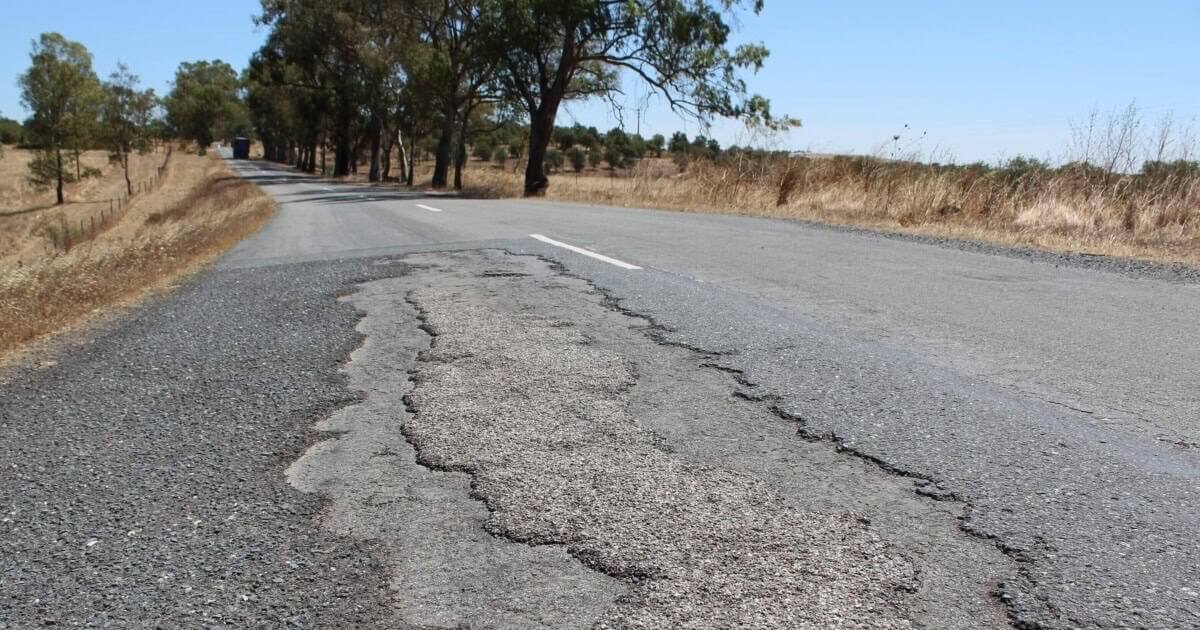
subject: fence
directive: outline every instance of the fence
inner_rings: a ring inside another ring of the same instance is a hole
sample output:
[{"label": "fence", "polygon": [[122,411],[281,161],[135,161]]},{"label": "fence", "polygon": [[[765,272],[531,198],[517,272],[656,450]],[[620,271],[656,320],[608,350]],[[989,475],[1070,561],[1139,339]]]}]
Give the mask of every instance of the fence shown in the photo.
[{"label": "fence", "polygon": [[167,153],[162,163],[151,177],[133,184],[133,195],[126,191],[119,193],[117,197],[106,199],[72,203],[72,209],[82,206],[94,208],[86,217],[69,218],[64,207],[57,224],[48,226],[47,232],[55,250],[69,252],[74,245],[89,240],[110,227],[127,212],[133,197],[157,189],[165,177],[172,153],[172,147],[168,144]]}]

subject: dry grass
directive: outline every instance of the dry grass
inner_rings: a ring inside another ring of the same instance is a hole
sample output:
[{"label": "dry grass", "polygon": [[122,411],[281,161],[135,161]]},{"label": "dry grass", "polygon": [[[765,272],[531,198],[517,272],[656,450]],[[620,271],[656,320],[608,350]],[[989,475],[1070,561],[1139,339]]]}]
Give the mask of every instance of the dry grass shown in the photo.
[{"label": "dry grass", "polygon": [[[196,269],[259,228],[275,210],[275,203],[255,186],[237,177],[218,159],[175,152],[160,188],[134,199],[128,211],[105,232],[65,253],[58,252],[17,262],[12,256],[0,258],[0,357],[38,338],[77,323],[103,307],[124,303],[144,294],[145,289],[164,285]],[[45,240],[45,236],[27,233],[24,238]],[[0,219],[0,231],[7,229]]]},{"label": "dry grass", "polygon": [[[47,236],[51,230],[67,221],[77,227],[81,221],[86,224],[96,221],[109,209],[108,200],[125,195],[125,184],[122,169],[108,160],[108,154],[103,151],[89,151],[82,155],[81,166],[100,170],[100,177],[89,177],[65,187],[66,204],[60,207],[54,206],[55,194],[53,188],[39,189],[29,184],[27,166],[34,154],[30,151],[6,147],[0,161],[0,265],[30,261],[54,254],[54,245]],[[149,181],[163,162],[165,152],[131,156],[131,178],[135,185]]]},{"label": "dry grass", "polygon": [[[1107,176],[1092,169],[1037,169],[1021,173],[972,167],[947,167],[864,158],[747,158],[693,163],[686,173],[666,173],[661,161],[653,161],[619,177],[566,173],[553,178],[547,198],[567,201],[806,220],[912,234],[981,241],[1067,252],[1082,252],[1200,266],[1200,175],[1167,173],[1159,176]],[[520,174],[472,162],[466,181],[470,193],[491,197],[518,197],[522,191]]]}]

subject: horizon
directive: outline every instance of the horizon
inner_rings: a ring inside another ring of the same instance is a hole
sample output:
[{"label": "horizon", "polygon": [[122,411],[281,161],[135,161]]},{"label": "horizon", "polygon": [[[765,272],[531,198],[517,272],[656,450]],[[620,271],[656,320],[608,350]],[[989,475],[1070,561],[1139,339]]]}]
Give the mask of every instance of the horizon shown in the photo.
[{"label": "horizon", "polygon": [[[1163,116],[1173,115],[1176,124],[1200,131],[1200,41],[1192,35],[1200,25],[1200,4],[1168,0],[1134,12],[1116,2],[1091,3],[1069,2],[1047,8],[1028,1],[1007,4],[1004,11],[942,2],[911,8],[872,2],[853,7],[802,7],[769,1],[761,15],[743,14],[734,41],[763,41],[772,53],[761,73],[746,76],[749,89],[771,99],[773,112],[798,117],[804,126],[768,143],[773,148],[828,154],[880,154],[892,151],[930,161],[999,163],[1020,155],[1059,163],[1069,143],[1071,126],[1095,111],[1103,115],[1136,102],[1147,128],[1153,128]],[[51,0],[32,7],[12,7],[15,16],[0,27],[0,116],[24,120],[28,113],[20,105],[16,79],[27,67],[30,42],[44,31],[56,31],[85,45],[93,54],[96,74],[104,79],[121,60],[160,94],[165,94],[177,66],[184,61],[222,59],[241,71],[267,34],[251,20],[260,11],[258,0],[223,0],[218,9],[176,5],[148,11],[128,0],[84,7],[65,0]],[[616,126],[647,136],[681,131],[718,138],[723,146],[751,144],[749,132],[737,121],[717,120],[710,129],[674,114],[641,83],[625,79],[625,95],[568,104],[559,115],[558,125],[584,124],[604,131]]]}]

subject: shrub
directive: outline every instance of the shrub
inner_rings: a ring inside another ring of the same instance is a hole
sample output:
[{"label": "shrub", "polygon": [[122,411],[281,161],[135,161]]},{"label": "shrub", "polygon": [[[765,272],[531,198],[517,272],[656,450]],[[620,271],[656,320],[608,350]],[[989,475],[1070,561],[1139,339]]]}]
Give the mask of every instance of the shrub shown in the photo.
[{"label": "shrub", "polygon": [[547,151],[544,163],[547,170],[551,172],[560,172],[564,164],[564,157],[561,151],[555,149],[551,149]]},{"label": "shrub", "polygon": [[583,171],[587,163],[587,153],[578,147],[573,147],[566,153],[572,169],[577,173]]},{"label": "shrub", "polygon": [[495,147],[495,149],[491,157],[492,161],[502,166],[508,158],[508,151],[506,147],[502,146]]}]

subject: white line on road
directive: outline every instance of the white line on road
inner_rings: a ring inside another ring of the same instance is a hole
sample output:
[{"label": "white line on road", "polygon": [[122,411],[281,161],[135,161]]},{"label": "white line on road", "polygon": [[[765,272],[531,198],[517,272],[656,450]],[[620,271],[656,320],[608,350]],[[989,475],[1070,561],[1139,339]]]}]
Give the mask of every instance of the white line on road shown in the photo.
[{"label": "white line on road", "polygon": [[433,212],[442,212],[442,210],[440,209],[425,205],[421,204],[416,204],[417,207]]},{"label": "white line on road", "polygon": [[587,256],[616,266],[628,270],[639,270],[643,268],[624,262],[604,255],[558,241],[539,234],[530,234],[531,238]]}]

